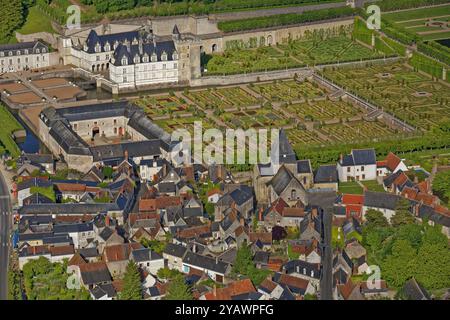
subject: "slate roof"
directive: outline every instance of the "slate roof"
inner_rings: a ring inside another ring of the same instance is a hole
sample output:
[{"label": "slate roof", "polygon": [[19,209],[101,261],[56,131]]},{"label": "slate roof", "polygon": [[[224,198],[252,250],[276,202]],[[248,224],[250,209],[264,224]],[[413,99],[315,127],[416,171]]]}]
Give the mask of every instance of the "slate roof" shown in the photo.
[{"label": "slate roof", "polygon": [[96,262],[92,263],[83,264],[79,266],[82,280],[85,285],[89,285],[98,284],[106,282],[110,282],[112,279],[106,264],[105,262]]},{"label": "slate roof", "polygon": [[118,210],[117,204],[111,203],[93,203],[95,204],[88,203],[84,204],[60,203],[54,203],[50,204],[34,204],[25,206],[19,209],[19,215],[38,214],[65,214],[69,215],[90,214],[104,213],[105,212]]},{"label": "slate roof", "polygon": [[147,248],[140,248],[142,249],[137,249],[132,251],[131,255],[133,260],[136,262],[143,262],[163,259],[163,257],[155,252]]},{"label": "slate roof", "polygon": [[413,278],[412,278],[405,283],[402,290],[407,299],[414,300],[431,300],[431,298],[428,292]]},{"label": "slate roof", "polygon": [[90,292],[95,299],[99,299],[105,296],[109,297],[107,298],[112,298],[116,296],[118,294],[117,293],[113,285],[111,284],[100,284],[91,289],[90,288]]},{"label": "slate roof", "polygon": [[336,165],[323,165],[318,168],[318,169],[314,177],[314,183],[337,183],[338,181],[338,175],[336,167]]},{"label": "slate roof", "polygon": [[376,165],[376,157],[375,150],[373,149],[356,149],[352,150],[352,154],[355,166],[356,165]]},{"label": "slate roof", "polygon": [[282,268],[287,274],[296,273],[303,274],[306,276],[318,279],[320,279],[320,264],[314,264],[301,260],[293,260],[286,262],[282,267]]},{"label": "slate roof", "polygon": [[393,210],[395,210],[397,203],[401,198],[400,196],[393,194],[378,192],[366,191],[364,194],[364,206],[369,207],[379,208],[383,208]]},{"label": "slate roof", "polygon": [[295,163],[296,161],[296,155],[287,137],[286,133],[284,129],[280,129],[279,134],[279,163],[281,164],[286,163]]},{"label": "slate roof", "polygon": [[[139,157],[147,155],[160,155],[160,147],[167,151],[170,149],[170,135],[151,121],[140,108],[125,101],[118,102],[104,103],[91,105],[57,109],[50,107],[43,110],[40,115],[41,120],[50,128],[50,134],[55,140],[67,153],[83,155],[93,155],[95,161],[123,158],[124,151],[127,150],[131,157]],[[148,141],[134,142],[112,145],[95,146],[91,147],[72,130],[70,122],[75,121],[94,119],[117,117],[128,117],[128,125],[146,137]]]},{"label": "slate roof", "polygon": [[[144,56],[148,58],[147,63],[151,62],[151,58],[155,53],[158,61],[173,61],[174,54],[176,50],[174,42],[172,40],[168,41],[159,41],[155,43],[145,43],[126,46],[122,44],[119,44],[114,53],[112,62],[116,66],[123,66],[122,61],[124,58],[128,60],[126,65],[131,65],[135,64],[134,60],[137,56],[139,59],[139,63],[143,63],[143,58]],[[167,55],[167,60],[163,60],[162,57],[164,53]]]},{"label": "slate roof", "polygon": [[[23,42],[12,44],[4,44],[0,45],[0,52],[3,52],[5,57],[9,57],[9,52],[13,52],[12,56],[18,56],[17,52],[20,51],[20,55],[25,55],[25,50],[28,50],[29,54],[37,54],[36,50],[39,49],[42,54],[42,49],[46,49],[47,54],[49,52],[48,48],[46,45],[39,41],[33,41],[31,42]],[[1,54],[0,57],[2,57]]]},{"label": "slate roof", "polygon": [[297,180],[298,184],[302,185],[300,183],[292,173],[292,172],[285,167],[286,166],[281,166],[277,173],[267,184],[272,186],[274,191],[279,195],[281,194],[292,180]]},{"label": "slate roof", "polygon": [[297,161],[297,173],[302,174],[308,173],[312,173],[312,170],[310,160],[301,160]]},{"label": "slate roof", "polygon": [[186,252],[187,250],[187,248],[183,247],[183,246],[170,243],[168,244],[167,244],[163,252],[166,254],[180,258],[182,258]]},{"label": "slate roof", "polygon": [[183,259],[183,263],[185,263],[199,268],[204,269],[210,270],[221,274],[225,274],[229,266],[230,265],[226,263],[221,261],[220,260],[216,262],[216,259],[196,254],[189,251],[190,252],[187,252]]},{"label": "slate roof", "polygon": [[89,223],[83,223],[63,224],[57,224],[53,226],[53,231],[55,234],[74,233],[88,232],[93,230],[93,226],[92,222],[87,222]]}]

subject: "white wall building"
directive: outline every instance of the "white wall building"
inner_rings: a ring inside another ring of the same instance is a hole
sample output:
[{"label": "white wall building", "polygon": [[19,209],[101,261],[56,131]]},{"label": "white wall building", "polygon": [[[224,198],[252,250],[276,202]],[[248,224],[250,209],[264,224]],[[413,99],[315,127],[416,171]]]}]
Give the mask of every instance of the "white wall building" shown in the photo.
[{"label": "white wall building", "polygon": [[377,170],[376,155],[374,149],[362,149],[358,150],[352,150],[351,154],[347,155],[341,157],[337,164],[338,176],[340,182],[355,181],[375,180],[377,176]]},{"label": "white wall building", "polygon": [[14,44],[0,45],[0,73],[14,72],[39,68],[48,67],[50,64],[50,59],[49,48],[40,41],[36,41],[32,42],[26,42]]}]

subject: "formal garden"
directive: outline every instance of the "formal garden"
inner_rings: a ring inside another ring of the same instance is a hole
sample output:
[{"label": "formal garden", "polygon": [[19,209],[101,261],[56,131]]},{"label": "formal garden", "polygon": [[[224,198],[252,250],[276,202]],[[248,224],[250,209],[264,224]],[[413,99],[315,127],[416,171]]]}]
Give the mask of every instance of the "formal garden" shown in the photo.
[{"label": "formal garden", "polygon": [[307,80],[302,82],[299,82],[294,80],[282,81],[281,80],[269,83],[251,84],[250,88],[268,100],[272,102],[289,102],[316,98],[325,96],[325,90],[318,87],[317,83],[312,83]]},{"label": "formal garden", "polygon": [[375,65],[368,65],[362,68],[328,68],[323,72],[326,77],[358,95],[372,102],[383,109],[410,124],[422,130],[427,131],[441,123],[450,119],[450,91],[445,83],[439,82],[427,75],[416,71],[407,65],[399,63]]},{"label": "formal garden", "polygon": [[310,101],[312,100],[306,102],[294,104],[290,104],[286,106],[286,110],[293,114],[296,114],[301,120],[306,121],[319,121],[336,120],[347,119],[363,113],[353,106],[350,102],[339,101],[323,100]]},{"label": "formal garden", "polygon": [[227,88],[214,88],[205,90],[191,91],[185,91],[184,96],[190,100],[195,102],[197,105],[203,109],[225,109],[254,106],[261,104],[261,101],[241,87],[229,87]]}]

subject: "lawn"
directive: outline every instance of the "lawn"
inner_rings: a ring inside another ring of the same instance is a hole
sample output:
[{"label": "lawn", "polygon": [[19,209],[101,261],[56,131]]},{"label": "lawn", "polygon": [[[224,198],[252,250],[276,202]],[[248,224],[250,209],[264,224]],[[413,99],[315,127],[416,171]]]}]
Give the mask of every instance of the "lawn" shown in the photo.
[{"label": "lawn", "polygon": [[372,181],[362,181],[362,184],[367,187],[368,190],[370,191],[379,192],[383,192],[385,191],[382,185],[378,184],[379,183],[375,180],[370,180]]},{"label": "lawn", "polygon": [[24,129],[21,125],[7,109],[4,105],[0,104],[0,123],[2,124],[0,127],[0,154],[6,150],[10,152],[12,156],[17,156],[20,154],[20,150],[12,137],[13,132]]},{"label": "lawn", "polygon": [[27,16],[25,24],[16,32],[18,32],[25,35],[40,32],[44,32],[55,33],[51,24],[51,19],[47,15],[42,13],[37,7],[31,7]]},{"label": "lawn", "polygon": [[[335,226],[332,226],[332,247],[335,248],[343,248],[344,244],[344,237],[342,229],[339,231],[339,227]],[[339,238],[338,240],[338,236],[339,234]]]},{"label": "lawn", "polygon": [[340,182],[338,186],[338,191],[343,194],[363,194],[363,188],[356,182]]}]

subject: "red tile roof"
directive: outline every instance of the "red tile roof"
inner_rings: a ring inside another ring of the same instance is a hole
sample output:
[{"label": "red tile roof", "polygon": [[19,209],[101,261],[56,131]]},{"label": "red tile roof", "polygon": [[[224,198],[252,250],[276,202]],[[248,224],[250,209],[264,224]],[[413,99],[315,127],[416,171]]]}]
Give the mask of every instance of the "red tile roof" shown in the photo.
[{"label": "red tile roof", "polygon": [[394,154],[395,153],[390,152],[387,156],[386,158],[387,168],[392,172],[396,169],[399,164],[400,164],[401,160],[399,157]]},{"label": "red tile roof", "polygon": [[364,203],[364,195],[346,194],[344,194],[342,198],[342,203],[348,205],[348,204],[359,205],[363,205]]},{"label": "red tile roof", "polygon": [[281,274],[279,280],[280,283],[283,284],[297,288],[300,288],[305,289],[308,287],[309,281],[301,278],[285,274]]},{"label": "red tile roof", "polygon": [[148,220],[157,219],[159,222],[160,216],[160,215],[155,213],[149,212],[145,213],[131,213],[129,217],[129,222],[132,227],[136,222],[138,220]]},{"label": "red tile roof", "polygon": [[304,217],[305,215],[305,213],[304,208],[300,208],[292,207],[294,208],[285,207],[282,212],[282,216],[285,217]]},{"label": "red tile roof", "polygon": [[230,284],[224,288],[219,288],[210,292],[205,295],[206,300],[231,300],[232,297],[252,292],[256,292],[256,290],[252,283],[250,279],[243,279],[245,280],[236,281]]},{"label": "red tile roof", "polygon": [[249,241],[251,242],[255,242],[258,240],[259,240],[264,244],[271,244],[272,242],[272,233],[270,232],[250,232],[249,235]]},{"label": "red tile roof", "polygon": [[119,261],[128,260],[131,252],[137,249],[142,248],[142,245],[139,243],[125,243],[127,244],[122,244],[111,246],[105,247],[103,255],[106,262],[114,262]]},{"label": "red tile roof", "polygon": [[74,254],[74,246],[72,245],[66,245],[64,246],[54,246],[49,248],[50,252],[52,256],[57,256]]},{"label": "red tile roof", "polygon": [[166,208],[172,206],[177,206],[181,205],[182,201],[181,197],[177,196],[163,196],[153,199],[140,199],[139,204],[139,211],[154,211],[154,210]]}]

